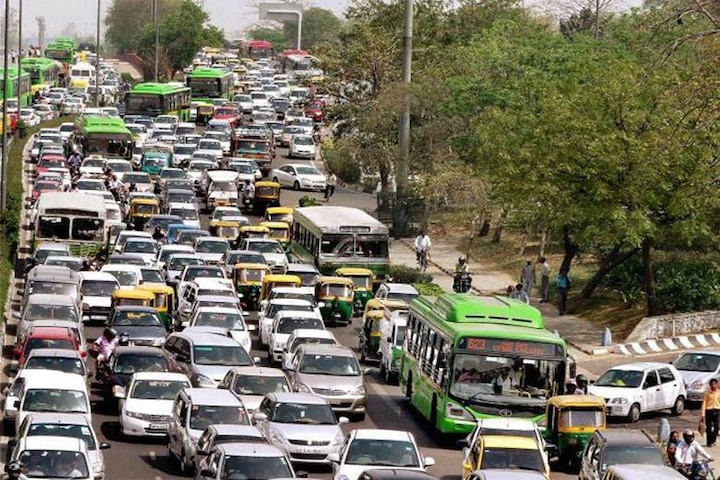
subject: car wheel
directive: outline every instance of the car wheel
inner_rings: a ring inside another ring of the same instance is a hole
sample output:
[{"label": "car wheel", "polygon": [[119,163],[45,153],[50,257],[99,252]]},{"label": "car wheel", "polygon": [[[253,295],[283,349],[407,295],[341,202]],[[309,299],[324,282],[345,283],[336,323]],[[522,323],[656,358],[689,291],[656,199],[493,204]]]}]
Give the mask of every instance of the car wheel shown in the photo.
[{"label": "car wheel", "polygon": [[682,396],[678,396],[672,408],[672,413],[674,416],[678,416],[682,414],[684,410],[685,406],[685,401],[683,397]]},{"label": "car wheel", "polygon": [[293,185],[293,188],[297,191],[301,190],[300,189],[300,185],[298,181],[296,180]]},{"label": "car wheel", "polygon": [[631,407],[628,414],[628,421],[631,423],[636,423],[640,418],[641,412],[640,405],[636,403],[631,406]]}]

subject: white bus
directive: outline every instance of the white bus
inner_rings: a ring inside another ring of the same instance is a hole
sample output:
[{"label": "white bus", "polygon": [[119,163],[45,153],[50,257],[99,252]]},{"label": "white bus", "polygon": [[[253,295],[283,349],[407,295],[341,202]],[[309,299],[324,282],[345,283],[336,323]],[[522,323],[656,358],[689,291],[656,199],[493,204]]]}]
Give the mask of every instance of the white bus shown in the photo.
[{"label": "white bus", "polygon": [[358,267],[372,270],[378,281],[385,279],[389,272],[389,250],[388,241],[389,231],[387,226],[365,212],[356,208],[335,206],[318,206],[312,207],[295,208],[293,215],[293,225],[291,253],[305,263],[314,264],[323,275],[332,275],[338,267]]}]

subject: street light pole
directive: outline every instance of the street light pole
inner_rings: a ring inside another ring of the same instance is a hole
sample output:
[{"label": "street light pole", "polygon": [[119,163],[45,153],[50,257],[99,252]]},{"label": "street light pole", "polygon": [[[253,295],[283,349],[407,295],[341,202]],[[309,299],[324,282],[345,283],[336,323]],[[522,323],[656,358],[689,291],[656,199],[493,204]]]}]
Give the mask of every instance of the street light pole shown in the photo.
[{"label": "street light pole", "polygon": [[23,0],[18,0],[19,4],[18,13],[18,57],[17,65],[18,71],[18,99],[19,103],[23,93],[22,70],[21,66],[23,55],[22,29],[23,15]]},{"label": "street light pole", "polygon": [[100,103],[100,86],[99,82],[100,68],[100,47],[101,39],[100,41],[101,4],[101,0],[97,0],[97,11],[96,46],[96,54],[95,77],[95,107],[99,109]]},{"label": "street light pole", "polygon": [[6,211],[7,187],[7,133],[8,122],[7,119],[7,99],[6,97],[9,78],[8,73],[8,56],[9,40],[8,36],[9,26],[9,17],[10,9],[9,0],[5,0],[4,20],[3,53],[4,57],[3,61],[2,112],[2,141],[1,145],[2,153],[2,165],[0,171],[1,175],[0,184],[0,211]]},{"label": "street light pole", "polygon": [[274,14],[282,14],[297,15],[297,24],[296,49],[301,50],[302,29],[303,15],[302,11],[288,10],[276,10],[268,10],[267,13]]},{"label": "street light pole", "polygon": [[409,88],[411,84],[412,60],[413,20],[414,16],[413,11],[413,0],[405,0],[404,32],[403,47],[402,80],[405,91],[404,108],[400,119],[398,141],[400,157],[395,170],[395,176],[396,192],[398,197],[405,192],[407,183],[410,148],[410,113]]},{"label": "street light pole", "polygon": [[595,3],[595,9],[594,30],[594,38],[597,39],[599,38],[599,30],[600,8],[600,0],[596,0]]},{"label": "street light pole", "polygon": [[158,9],[159,7],[158,0],[153,0],[152,7],[152,18],[154,27],[155,41],[154,66],[154,81],[158,83],[159,75],[159,14]]}]

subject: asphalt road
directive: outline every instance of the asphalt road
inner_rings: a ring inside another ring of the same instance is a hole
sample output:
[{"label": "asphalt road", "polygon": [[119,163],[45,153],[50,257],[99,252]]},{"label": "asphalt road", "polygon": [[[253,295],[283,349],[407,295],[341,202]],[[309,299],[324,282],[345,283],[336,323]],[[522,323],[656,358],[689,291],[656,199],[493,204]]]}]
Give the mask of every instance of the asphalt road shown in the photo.
[{"label": "asphalt road", "polygon": [[[345,432],[355,428],[383,428],[408,430],[413,432],[424,454],[435,458],[437,464],[429,469],[430,473],[445,480],[459,478],[461,467],[461,450],[455,447],[452,439],[441,438],[431,430],[423,419],[417,417],[408,407],[398,387],[386,385],[378,375],[372,374],[367,377],[367,388],[369,395],[368,413],[365,420],[344,426]],[[105,452],[106,468],[106,479],[111,480],[159,479],[178,479],[183,478],[168,457],[165,440],[130,440],[122,438],[119,434],[117,411],[112,411],[98,402],[95,397],[93,423],[101,441],[108,441],[113,446]],[[372,211],[376,204],[373,196],[338,188],[330,204],[352,206]],[[624,357],[611,356],[581,360],[579,365],[596,377],[610,366],[631,361]],[[333,330],[342,344],[357,347],[357,319],[354,324]],[[672,428],[683,428],[697,426],[697,411],[690,411],[677,418],[669,417]],[[669,414],[659,414],[644,418],[631,428],[643,428],[654,433],[661,418]],[[283,190],[281,198],[282,205],[297,205],[298,198],[306,193]],[[300,468],[309,471],[311,478],[331,479],[331,469],[323,467]],[[91,341],[100,335],[101,327],[87,327],[86,337]],[[280,148],[274,166],[289,162],[284,156],[286,150]],[[553,471],[552,480],[576,478],[576,476]],[[652,360],[666,362],[672,360],[676,355],[655,355]],[[258,343],[257,338],[253,354],[265,360],[265,352],[257,349]],[[8,372],[8,352],[6,348],[5,355],[6,363],[4,372]],[[611,427],[626,427],[621,423],[613,423]],[[322,193],[314,193],[316,197],[322,201]]]}]

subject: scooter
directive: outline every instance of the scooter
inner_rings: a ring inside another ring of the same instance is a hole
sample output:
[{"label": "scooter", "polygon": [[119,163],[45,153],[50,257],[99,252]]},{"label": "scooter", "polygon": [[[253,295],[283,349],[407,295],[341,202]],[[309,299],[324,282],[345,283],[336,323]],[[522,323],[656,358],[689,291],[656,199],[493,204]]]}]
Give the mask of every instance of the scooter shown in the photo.
[{"label": "scooter", "polygon": [[676,467],[679,472],[689,480],[714,480],[715,476],[712,470],[709,466],[709,462],[705,460],[701,461],[695,461],[691,464],[683,464]]},{"label": "scooter", "polygon": [[469,272],[464,272],[460,273],[456,273],[454,277],[453,291],[457,293],[465,293],[469,292],[472,284],[472,279]]}]

